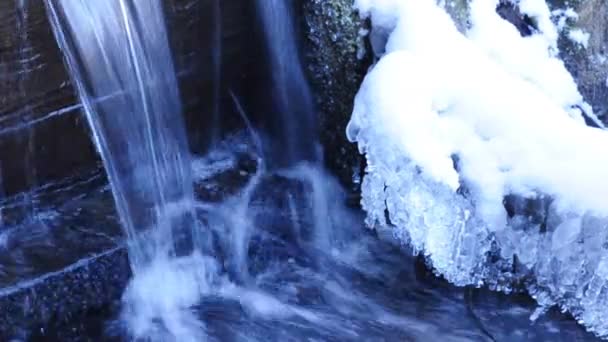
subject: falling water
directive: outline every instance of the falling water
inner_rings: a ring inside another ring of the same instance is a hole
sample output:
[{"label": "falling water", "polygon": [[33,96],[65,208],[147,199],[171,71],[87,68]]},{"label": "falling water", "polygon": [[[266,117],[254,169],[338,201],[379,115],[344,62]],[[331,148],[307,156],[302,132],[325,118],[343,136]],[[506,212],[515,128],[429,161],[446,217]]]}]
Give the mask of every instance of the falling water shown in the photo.
[{"label": "falling water", "polygon": [[317,119],[311,92],[304,73],[298,49],[293,1],[275,0],[257,0],[256,2],[266,39],[273,83],[272,90],[269,95],[274,99],[276,115],[270,125],[270,130],[277,136],[271,155],[273,162],[282,166],[291,165],[303,160],[316,161],[320,160],[317,139]]},{"label": "falling water", "polygon": [[[56,36],[64,55],[78,93],[111,184],[116,207],[128,238],[130,257],[136,276],[139,269],[160,256],[182,255],[191,252],[188,235],[196,233],[190,160],[177,83],[166,31],[161,0],[140,1],[124,0],[90,1],[86,0],[47,0],[46,4]],[[145,238],[140,236],[142,231],[146,231]]]},{"label": "falling water", "polygon": [[[16,80],[16,85],[15,89],[18,95],[24,102],[23,114],[28,115],[32,113],[30,102],[24,84],[28,74],[35,66],[37,53],[32,47],[30,41],[29,25],[28,0],[19,0],[15,2],[16,8],[16,32],[19,33],[17,46],[18,52],[18,69],[15,73]],[[36,169],[34,163],[35,157],[35,148],[34,150],[35,138],[34,129],[29,125],[23,127],[18,137],[19,143],[25,147],[25,152],[23,162],[23,170],[25,178],[25,185],[30,190],[37,186]],[[36,219],[36,206],[29,191],[23,191],[19,196],[23,204],[21,216],[24,222],[30,222]]]},{"label": "falling water", "polygon": [[123,295],[122,321],[126,322],[128,333],[133,339],[164,340],[170,336],[181,341],[200,340],[201,326],[190,308],[198,302],[208,274],[215,274],[215,263],[213,259],[200,253],[201,249],[208,255],[208,240],[204,241],[195,216],[192,170],[176,77],[167,35],[161,0],[112,0],[102,1],[75,0],[47,0],[46,4],[56,37],[64,54],[111,184],[117,211],[127,235],[129,254],[134,276]]},{"label": "falling water", "polygon": [[[311,191],[310,201],[313,209],[313,225],[314,231],[313,244],[318,251],[329,251],[332,237],[332,229],[329,219],[328,187],[324,184],[326,180],[322,171],[322,155],[318,137],[318,124],[311,91],[304,73],[298,49],[293,1],[273,0],[258,0],[257,4],[266,37],[268,53],[273,79],[273,92],[278,113],[276,121],[280,133],[278,140],[279,151],[272,154],[272,161],[292,167],[284,176],[297,179],[310,185]],[[288,194],[288,198],[292,198],[292,194]]]},{"label": "falling water", "polygon": [[252,234],[253,223],[248,212],[253,193],[260,183],[266,170],[261,139],[250,120],[236,94],[231,90],[228,91],[238,112],[245,124],[257,153],[257,168],[255,173],[241,192],[241,194],[225,205],[233,212],[229,217],[228,226],[230,230],[229,245],[229,251],[231,263],[232,273],[238,277],[241,282],[249,282],[248,259],[248,252]]}]

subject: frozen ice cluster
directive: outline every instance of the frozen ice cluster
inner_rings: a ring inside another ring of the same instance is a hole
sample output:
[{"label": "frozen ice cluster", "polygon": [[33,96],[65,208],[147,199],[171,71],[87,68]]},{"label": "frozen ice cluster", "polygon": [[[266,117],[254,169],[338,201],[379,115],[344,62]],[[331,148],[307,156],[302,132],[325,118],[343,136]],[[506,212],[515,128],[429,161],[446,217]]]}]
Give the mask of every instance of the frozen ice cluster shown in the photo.
[{"label": "frozen ice cluster", "polygon": [[425,256],[436,272],[457,285],[489,286],[500,291],[527,290],[540,304],[539,312],[555,304],[569,311],[590,330],[601,336],[608,336],[608,209],[608,134],[580,94],[573,79],[558,56],[558,26],[544,0],[519,0],[512,3],[536,23],[532,36],[522,37],[517,28],[495,13],[499,0],[470,0],[470,21],[466,33],[460,33],[442,5],[433,0],[357,0],[356,5],[362,15],[372,17],[371,40],[380,58],[367,75],[357,96],[347,135],[367,158],[366,174],[362,186],[362,204],[367,213],[367,223],[370,227],[391,226],[397,238]]}]

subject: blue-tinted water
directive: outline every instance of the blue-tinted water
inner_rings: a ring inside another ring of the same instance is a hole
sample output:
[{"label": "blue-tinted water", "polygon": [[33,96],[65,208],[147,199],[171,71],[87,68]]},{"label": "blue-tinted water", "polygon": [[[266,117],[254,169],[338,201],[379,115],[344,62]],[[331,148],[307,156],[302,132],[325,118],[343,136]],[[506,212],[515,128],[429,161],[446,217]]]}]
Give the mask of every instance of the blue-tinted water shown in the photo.
[{"label": "blue-tinted water", "polygon": [[[412,257],[409,251],[396,245],[389,232],[372,232],[363,226],[363,212],[346,206],[343,192],[330,176],[305,164],[298,168],[262,174],[252,192],[243,191],[256,173],[256,149],[246,133],[231,138],[206,156],[194,160],[192,168],[197,191],[196,210],[199,223],[212,229],[217,255],[216,271],[196,302],[189,309],[200,325],[188,333],[197,333],[212,341],[266,341],[273,340],[352,341],[357,340],[398,341],[594,341],[572,320],[553,311],[533,323],[528,319],[535,307],[529,298],[513,295],[507,296],[481,290],[456,288],[433,276],[419,259]],[[10,271],[17,278],[26,279],[34,276],[27,267],[50,271],[60,270],[61,264],[74,263],[79,255],[100,253],[121,243],[115,211],[111,207],[110,189],[97,171],[40,189],[31,195],[48,215],[40,219],[53,234],[31,234],[32,226],[14,217],[11,232],[6,235],[11,248],[0,248],[0,265],[13,265]],[[34,341],[62,340],[130,340],[130,331],[121,315],[124,303],[118,303],[75,314],[68,324],[52,318],[44,328],[30,329],[23,335]],[[331,192],[326,225],[331,231],[328,250],[316,248],[313,183],[302,175],[302,169],[317,174],[316,182]],[[231,234],[234,230],[247,229],[249,236],[246,261],[247,278],[235,267]],[[163,290],[169,279],[166,272],[152,278],[148,288],[160,297],[167,295]],[[163,322],[155,320],[156,328],[152,340],[171,341]],[[247,209],[243,216],[236,216],[246,198]],[[42,259],[31,258],[27,250],[37,250]],[[53,253],[61,258],[56,265],[48,259]],[[6,211],[18,203],[3,203]],[[21,262],[8,262],[22,256]]]},{"label": "blue-tinted water", "polygon": [[[130,244],[130,257],[136,270],[147,265],[159,256],[188,253],[191,249],[176,246],[176,234],[199,232],[193,217],[193,194],[190,161],[178,87],[166,30],[162,4],[160,0],[140,1],[119,0],[103,1],[73,0],[47,0],[46,4],[58,42],[62,50],[92,132],[93,139],[101,156],[111,185],[116,207]],[[136,239],[137,233],[148,230],[148,238]]]},{"label": "blue-tinted water", "polygon": [[[187,147],[176,81],[160,1],[130,1],[46,0],[57,37],[66,56],[109,179],[120,222],[125,229],[135,276],[127,286],[121,302],[84,313],[73,322],[28,332],[24,335],[31,340],[107,340],[194,341],[208,340],[229,341],[307,340],[312,341],[384,340],[389,341],[488,341],[501,340],[560,341],[593,340],[571,320],[553,313],[533,323],[528,319],[534,308],[526,298],[509,297],[478,290],[455,288],[434,277],[411,252],[395,244],[390,232],[366,230],[361,211],[346,206],[346,197],[337,182],[320,167],[313,102],[298,55],[291,1],[260,0],[256,2],[266,36],[274,80],[268,95],[275,99],[273,138],[265,149],[250,122],[248,134],[234,137],[204,158],[192,162]],[[87,235],[69,236],[69,230],[54,229],[68,234],[66,240],[52,240],[49,231],[64,224],[69,214],[92,208],[109,188],[100,186],[68,198],[60,208],[70,208],[34,227],[15,219],[15,229],[0,239],[0,258],[19,261],[12,274],[29,277],[26,267],[34,263],[16,253],[34,249],[52,250],[54,243],[75,240]],[[107,228],[96,225],[99,211],[89,210],[73,224],[77,229],[93,229],[102,234]],[[48,245],[20,248],[18,242],[36,229],[41,232],[31,239]],[[178,241],[200,246],[197,233],[205,229],[205,248],[175,248]],[[248,123],[246,110],[234,95],[236,109]],[[121,241],[114,232],[109,248],[120,247]],[[174,238],[178,232],[189,232],[183,239]],[[199,183],[196,201],[192,186]],[[60,269],[60,263],[44,266]]]},{"label": "blue-tinted water", "polygon": [[270,164],[283,166],[292,165],[303,160],[314,162],[321,160],[318,142],[318,120],[311,91],[304,72],[298,47],[297,21],[295,15],[295,2],[280,0],[255,0],[257,12],[266,43],[267,56],[270,67],[269,71],[272,81],[267,91],[268,96],[272,99],[273,107],[269,108],[266,131],[273,138],[267,149]]}]

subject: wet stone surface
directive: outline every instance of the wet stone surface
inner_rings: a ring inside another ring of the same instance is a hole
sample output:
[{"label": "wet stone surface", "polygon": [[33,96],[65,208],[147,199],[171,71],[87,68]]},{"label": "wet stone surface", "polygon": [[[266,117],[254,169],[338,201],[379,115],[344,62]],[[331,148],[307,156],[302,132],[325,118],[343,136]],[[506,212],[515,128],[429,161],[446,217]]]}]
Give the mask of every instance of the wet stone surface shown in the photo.
[{"label": "wet stone surface", "polygon": [[346,126],[352,113],[354,98],[372,60],[369,49],[363,35],[368,28],[367,24],[359,18],[353,7],[354,0],[300,0],[302,15],[302,28],[305,36],[304,49],[307,60],[308,72],[317,101],[321,125],[321,142],[325,148],[326,164],[348,188],[358,189],[358,185],[352,175],[360,171],[362,161],[355,145],[348,142],[346,138]]}]

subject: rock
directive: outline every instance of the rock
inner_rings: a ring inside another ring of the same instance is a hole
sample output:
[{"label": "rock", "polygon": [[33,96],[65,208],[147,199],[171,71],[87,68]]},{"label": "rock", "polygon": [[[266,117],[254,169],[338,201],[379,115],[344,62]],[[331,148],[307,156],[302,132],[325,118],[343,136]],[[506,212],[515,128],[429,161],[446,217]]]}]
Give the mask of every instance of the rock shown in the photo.
[{"label": "rock", "polygon": [[[561,32],[558,43],[560,51],[560,56],[569,72],[573,75],[580,91],[586,101],[591,104],[596,115],[606,123],[608,123],[608,15],[608,0],[546,0],[554,14],[569,9],[575,10],[579,18],[565,18],[565,25]],[[497,9],[498,13],[506,20],[515,25],[523,36],[530,35],[534,29],[534,23],[532,19],[522,14],[511,0],[501,0]],[[466,0],[448,0],[445,5],[446,11],[451,15],[460,31],[464,32],[468,24],[468,8]],[[573,30],[580,30],[589,36],[586,46],[574,42],[569,36]],[[556,16],[555,20],[560,20]]]},{"label": "rock", "polygon": [[321,141],[325,150],[326,164],[339,178],[343,184],[352,189],[358,189],[357,179],[352,176],[360,171],[362,160],[355,145],[348,142],[345,131],[353,109],[354,98],[365,75],[372,61],[364,34],[370,25],[360,19],[353,6],[354,0],[300,0],[305,38],[305,48],[307,60],[307,69],[317,101],[321,126]]},{"label": "rock", "polygon": [[457,27],[460,32],[465,32],[469,25],[469,14],[468,0],[448,0],[444,2],[444,7],[446,11],[452,18]]},{"label": "rock", "polygon": [[[578,0],[574,1],[554,0],[548,0],[552,10],[566,9],[570,7],[578,14],[578,19],[568,19],[564,30],[558,42],[562,58],[567,68],[576,79],[579,89],[585,100],[591,104],[595,112],[604,122],[608,124],[608,0]],[[569,39],[568,34],[574,29],[580,29],[589,34],[588,42],[586,47],[576,43]]]},{"label": "rock", "polygon": [[72,266],[60,272],[50,274],[22,286],[9,289],[2,289],[0,296],[0,340],[4,341],[27,340],[79,340],[76,336],[83,336],[83,332],[80,326],[87,312],[96,311],[107,311],[112,304],[118,301],[131,275],[126,250],[121,246],[107,252]]}]

